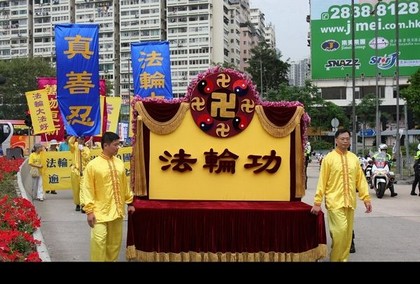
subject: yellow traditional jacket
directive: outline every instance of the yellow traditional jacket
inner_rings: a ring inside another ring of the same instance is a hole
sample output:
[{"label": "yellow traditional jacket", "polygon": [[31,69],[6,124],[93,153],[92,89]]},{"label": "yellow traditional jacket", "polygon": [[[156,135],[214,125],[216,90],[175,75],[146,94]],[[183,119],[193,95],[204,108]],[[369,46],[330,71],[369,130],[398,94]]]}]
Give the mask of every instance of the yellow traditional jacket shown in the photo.
[{"label": "yellow traditional jacket", "polygon": [[101,153],[98,157],[89,162],[84,171],[84,179],[81,188],[81,204],[85,204],[83,210],[85,210],[87,214],[94,212],[97,222],[108,222],[125,216],[125,205],[133,202],[133,193],[129,186],[127,177],[126,176],[124,164],[122,160],[116,157],[110,158]]},{"label": "yellow traditional jacket", "polygon": [[[43,152],[41,151],[40,153],[32,152],[29,156],[28,164],[31,166],[32,165],[42,165],[41,161],[42,155]],[[42,174],[43,168],[38,168],[39,171],[42,176]]]},{"label": "yellow traditional jacket", "polygon": [[69,145],[70,151],[73,155],[73,162],[71,166],[71,169],[75,174],[80,175],[80,165],[83,172],[87,164],[90,160],[90,150],[88,147],[84,146],[82,151],[80,151],[78,147],[79,143],[76,141],[76,137],[72,136],[69,140]]},{"label": "yellow traditional jacket", "polygon": [[337,209],[345,207],[356,209],[356,190],[357,188],[359,198],[364,201],[370,201],[369,188],[358,158],[354,153],[347,151],[344,155],[340,150],[336,149],[326,155],[322,162],[320,172],[316,193],[314,199],[314,203],[320,206],[325,196],[325,201],[326,209],[331,210]]}]

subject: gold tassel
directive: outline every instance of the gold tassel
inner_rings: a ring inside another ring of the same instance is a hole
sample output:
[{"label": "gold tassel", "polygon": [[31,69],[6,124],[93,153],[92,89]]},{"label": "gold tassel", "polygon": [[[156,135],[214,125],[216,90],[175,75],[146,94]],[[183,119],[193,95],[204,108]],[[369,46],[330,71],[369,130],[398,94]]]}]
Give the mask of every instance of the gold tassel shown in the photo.
[{"label": "gold tassel", "polygon": [[269,251],[271,252],[261,252],[251,253],[245,252],[241,253],[237,252],[229,252],[223,253],[219,252],[215,253],[209,252],[195,252],[165,253],[137,251],[137,260],[144,262],[313,262],[318,261],[326,257],[327,253],[327,244],[319,244],[316,248],[300,253],[285,253]]},{"label": "gold tassel", "polygon": [[174,131],[179,127],[183,120],[187,111],[189,110],[189,104],[184,102],[180,104],[180,106],[177,112],[174,117],[169,120],[164,122],[160,122],[155,120],[149,115],[142,102],[137,102],[136,105],[136,109],[142,117],[145,125],[149,128],[151,132],[162,135],[170,133]]},{"label": "gold tassel", "polygon": [[255,109],[260,121],[262,126],[264,130],[272,136],[278,138],[284,137],[290,134],[297,126],[300,122],[301,118],[304,113],[304,108],[298,105],[294,114],[287,124],[283,126],[278,126],[272,123],[267,117],[264,112],[263,106],[257,105]]},{"label": "gold tassel", "polygon": [[135,260],[137,256],[137,252],[135,246],[136,245],[131,245],[126,248],[126,259],[129,260]]},{"label": "gold tassel", "polygon": [[139,196],[145,196],[149,193],[146,185],[146,181],[144,153],[143,132],[143,121],[139,111],[139,104],[138,102],[134,105],[135,110],[139,112],[136,122],[136,128],[137,130],[135,134],[136,142],[133,148],[134,164],[134,169],[131,174],[134,175],[134,195]]}]

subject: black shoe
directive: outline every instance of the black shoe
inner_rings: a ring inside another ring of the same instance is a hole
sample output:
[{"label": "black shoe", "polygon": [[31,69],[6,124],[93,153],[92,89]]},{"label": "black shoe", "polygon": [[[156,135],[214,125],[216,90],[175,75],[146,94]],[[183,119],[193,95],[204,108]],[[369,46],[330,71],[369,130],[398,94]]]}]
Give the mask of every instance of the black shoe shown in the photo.
[{"label": "black shoe", "polygon": [[414,192],[411,192],[410,195],[414,195],[412,196],[418,195]]},{"label": "black shoe", "polygon": [[398,195],[398,193],[391,193],[391,197],[394,197]]},{"label": "black shoe", "polygon": [[53,194],[57,194],[58,193],[54,190],[49,193]]},{"label": "black shoe", "polygon": [[76,205],[75,211],[80,211],[81,210],[80,205]]},{"label": "black shoe", "polygon": [[351,244],[350,253],[355,253],[356,251],[354,243]]},{"label": "black shoe", "polygon": [[87,213],[82,209],[81,208],[81,213],[83,214]]},{"label": "black shoe", "polygon": [[51,193],[51,191],[46,191],[47,194]]}]

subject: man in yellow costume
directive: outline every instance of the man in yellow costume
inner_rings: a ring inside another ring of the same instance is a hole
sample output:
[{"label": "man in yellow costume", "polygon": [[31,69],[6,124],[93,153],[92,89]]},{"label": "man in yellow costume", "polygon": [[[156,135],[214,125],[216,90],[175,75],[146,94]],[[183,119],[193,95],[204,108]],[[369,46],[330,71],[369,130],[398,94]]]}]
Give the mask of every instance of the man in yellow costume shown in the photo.
[{"label": "man in yellow costume", "polygon": [[80,186],[83,181],[83,171],[90,159],[90,150],[85,144],[85,137],[78,137],[76,142],[76,138],[77,137],[73,136],[69,138],[68,142],[70,150],[73,155],[73,162],[71,166],[71,182],[73,193],[73,201],[76,206],[75,211],[81,211],[80,194]]},{"label": "man in yellow costume", "polygon": [[105,132],[102,137],[101,143],[102,153],[97,157],[88,163],[85,169],[82,187],[81,201],[84,205],[83,209],[87,215],[87,221],[91,228],[91,261],[118,261],[122,241],[123,227],[123,219],[125,216],[125,205],[128,205],[127,210],[130,214],[136,210],[132,204],[134,196],[132,191],[129,186],[124,164],[122,160],[116,157],[119,147],[119,136],[112,132]]},{"label": "man in yellow costume", "polygon": [[328,221],[330,233],[332,241],[330,257],[330,261],[347,261],[349,256],[352,239],[354,216],[354,211],[356,207],[356,195],[357,191],[360,199],[363,200],[366,208],[366,213],[370,213],[372,209],[371,201],[368,189],[368,185],[362,169],[360,166],[359,158],[353,153],[348,150],[350,146],[350,130],[340,129],[335,134],[335,138],[336,148],[325,156],[321,165],[320,173],[311,213],[316,215],[321,209],[321,204],[325,196],[325,206],[328,212]]}]

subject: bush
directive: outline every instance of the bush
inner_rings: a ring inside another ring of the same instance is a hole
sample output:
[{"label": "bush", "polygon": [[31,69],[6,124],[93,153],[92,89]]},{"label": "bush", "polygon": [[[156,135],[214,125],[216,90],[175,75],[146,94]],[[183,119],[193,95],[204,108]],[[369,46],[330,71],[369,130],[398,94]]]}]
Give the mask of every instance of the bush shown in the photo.
[{"label": "bush", "polygon": [[319,150],[330,150],[334,148],[334,145],[332,143],[322,140],[313,140],[315,141],[310,141],[312,150],[314,151]]},{"label": "bush", "polygon": [[41,260],[37,251],[37,246],[41,242],[34,239],[33,234],[40,226],[40,219],[37,214],[34,206],[29,200],[17,196],[16,185],[16,174],[24,159],[9,160],[4,157],[0,157],[0,262],[40,262]]}]

